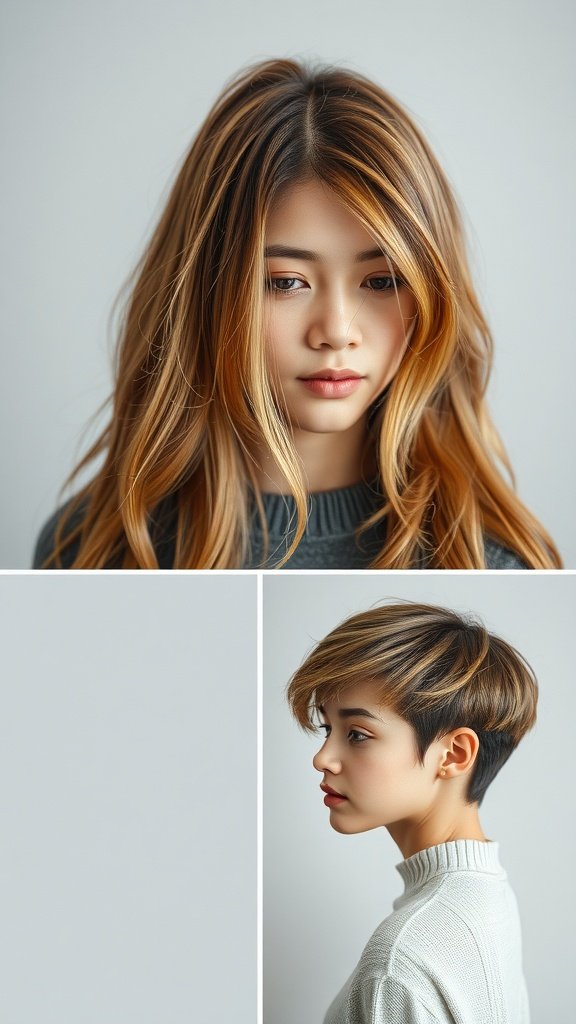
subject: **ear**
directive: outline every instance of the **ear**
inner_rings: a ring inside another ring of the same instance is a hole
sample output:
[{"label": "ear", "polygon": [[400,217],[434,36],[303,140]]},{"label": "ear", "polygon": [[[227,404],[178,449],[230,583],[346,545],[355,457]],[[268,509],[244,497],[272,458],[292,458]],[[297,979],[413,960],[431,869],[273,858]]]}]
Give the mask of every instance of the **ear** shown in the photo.
[{"label": "ear", "polygon": [[442,759],[438,767],[445,770],[444,779],[461,777],[470,772],[475,762],[479,748],[479,740],[475,731],[467,727],[462,727],[452,731],[442,738]]}]

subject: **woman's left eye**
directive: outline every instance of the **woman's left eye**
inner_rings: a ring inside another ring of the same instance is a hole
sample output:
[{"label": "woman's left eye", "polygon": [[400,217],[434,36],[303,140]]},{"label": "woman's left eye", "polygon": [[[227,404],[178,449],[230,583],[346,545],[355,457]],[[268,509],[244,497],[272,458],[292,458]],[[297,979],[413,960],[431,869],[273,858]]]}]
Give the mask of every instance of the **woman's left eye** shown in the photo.
[{"label": "woman's left eye", "polygon": [[348,739],[353,743],[361,743],[369,739],[370,737],[356,730],[350,730],[348,733]]},{"label": "woman's left eye", "polygon": [[391,276],[380,276],[369,279],[366,283],[369,285],[376,285],[376,287],[372,287],[368,290],[379,292],[393,291],[395,283],[397,287],[402,283],[399,279]]}]

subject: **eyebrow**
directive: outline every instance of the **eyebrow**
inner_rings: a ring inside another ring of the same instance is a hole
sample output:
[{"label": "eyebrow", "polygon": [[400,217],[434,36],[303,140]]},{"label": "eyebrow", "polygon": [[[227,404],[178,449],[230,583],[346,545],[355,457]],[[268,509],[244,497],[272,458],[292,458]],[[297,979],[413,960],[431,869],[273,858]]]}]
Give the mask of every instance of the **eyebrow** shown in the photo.
[{"label": "eyebrow", "polygon": [[[309,250],[278,244],[277,245],[267,246],[264,251],[265,258],[276,257],[285,257],[321,263],[326,262],[319,253]],[[380,247],[367,250],[361,251],[355,255],[354,260],[357,263],[370,261],[387,255]]]},{"label": "eyebrow", "polygon": [[[361,708],[339,708],[337,712],[338,717],[343,719],[353,717],[366,717],[378,721],[382,721],[382,719],[365,709]],[[319,705],[317,709],[321,714],[326,714],[325,710],[323,706]]]}]

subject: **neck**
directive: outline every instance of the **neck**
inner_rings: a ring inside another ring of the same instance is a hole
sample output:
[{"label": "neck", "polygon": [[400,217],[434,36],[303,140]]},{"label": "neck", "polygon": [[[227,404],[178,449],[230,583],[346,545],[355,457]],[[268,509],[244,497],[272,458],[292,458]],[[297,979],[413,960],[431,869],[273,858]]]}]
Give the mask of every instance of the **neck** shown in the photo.
[{"label": "neck", "polygon": [[424,849],[458,839],[473,839],[485,842],[489,841],[483,832],[478,814],[478,804],[474,804],[455,807],[450,804],[441,808],[434,808],[434,814],[430,813],[421,818],[397,822],[387,826],[388,831],[405,859]]},{"label": "neck", "polygon": [[[366,420],[362,419],[348,430],[334,433],[320,433],[296,429],[292,433],[292,439],[303,473],[306,488],[308,492],[318,492],[338,489],[359,483],[363,478],[363,459],[366,436]],[[257,476],[259,486],[263,492],[288,493],[289,489],[286,478],[275,462],[270,451],[259,453]],[[366,468],[371,476],[377,472],[374,458]]]}]

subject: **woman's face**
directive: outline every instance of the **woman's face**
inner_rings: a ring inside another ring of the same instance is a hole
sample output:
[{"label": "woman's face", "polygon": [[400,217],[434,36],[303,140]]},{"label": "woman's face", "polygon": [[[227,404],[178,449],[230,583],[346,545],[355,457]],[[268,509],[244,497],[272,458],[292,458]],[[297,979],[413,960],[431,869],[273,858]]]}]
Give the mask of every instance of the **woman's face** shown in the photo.
[{"label": "woman's face", "polygon": [[346,690],[337,701],[330,700],[323,706],[321,714],[327,738],[313,760],[314,767],[322,774],[322,785],[334,791],[344,799],[325,795],[325,801],[330,808],[330,823],[337,832],[349,834],[409,821],[422,822],[431,811],[437,790],[437,776],[444,749],[439,741],[432,743],[426,752],[423,766],[418,762],[415,734],[411,725],[388,708],[375,702],[372,687],[368,685],[356,685]]},{"label": "woman's face", "polygon": [[266,288],[267,348],[269,366],[293,429],[317,433],[347,431],[366,418],[367,410],[393,378],[406,348],[406,335],[416,314],[415,299],[398,277],[395,290],[390,264],[365,228],[320,181],[315,181],[290,187],[273,209],[266,232],[266,265],[270,281]]}]

